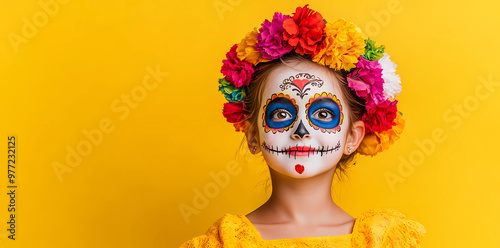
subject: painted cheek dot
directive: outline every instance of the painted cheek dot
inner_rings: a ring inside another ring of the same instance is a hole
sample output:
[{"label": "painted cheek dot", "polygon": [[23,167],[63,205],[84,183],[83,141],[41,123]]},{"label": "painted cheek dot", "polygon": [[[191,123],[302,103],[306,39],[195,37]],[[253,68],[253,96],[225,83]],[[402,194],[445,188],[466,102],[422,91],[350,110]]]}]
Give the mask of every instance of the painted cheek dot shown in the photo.
[{"label": "painted cheek dot", "polygon": [[302,174],[304,171],[304,167],[303,165],[297,164],[296,166],[295,164],[295,169],[297,173]]}]

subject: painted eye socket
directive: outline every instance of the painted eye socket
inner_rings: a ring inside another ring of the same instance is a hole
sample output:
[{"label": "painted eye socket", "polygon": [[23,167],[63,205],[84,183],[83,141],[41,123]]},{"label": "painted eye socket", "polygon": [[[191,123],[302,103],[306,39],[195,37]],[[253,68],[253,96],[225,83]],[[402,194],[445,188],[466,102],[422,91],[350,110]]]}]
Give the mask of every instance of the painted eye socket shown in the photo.
[{"label": "painted eye socket", "polygon": [[297,115],[297,108],[291,100],[285,97],[277,97],[272,100],[266,105],[264,115],[265,127],[272,129],[284,129],[288,128],[293,124],[296,119]]},{"label": "painted eye socket", "polygon": [[329,122],[333,120],[335,118],[335,114],[330,110],[326,108],[322,108],[317,110],[312,114],[312,118],[316,119],[319,121],[325,122]]},{"label": "painted eye socket", "polygon": [[270,117],[272,121],[279,122],[286,121],[294,117],[292,115],[288,110],[284,109],[278,109],[272,112]]},{"label": "painted eye socket", "polygon": [[335,133],[340,130],[340,126],[342,122],[342,108],[339,101],[336,96],[329,93],[325,93],[317,94],[311,98],[308,104],[306,104],[306,112],[309,123],[313,128],[317,130],[321,130],[322,132]]}]

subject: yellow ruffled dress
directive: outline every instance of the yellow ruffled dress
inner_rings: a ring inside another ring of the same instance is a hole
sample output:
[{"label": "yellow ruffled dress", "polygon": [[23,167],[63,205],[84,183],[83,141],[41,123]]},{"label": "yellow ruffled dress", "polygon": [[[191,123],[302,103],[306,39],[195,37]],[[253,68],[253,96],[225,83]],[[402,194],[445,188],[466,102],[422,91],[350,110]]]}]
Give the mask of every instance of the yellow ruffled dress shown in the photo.
[{"label": "yellow ruffled dress", "polygon": [[241,247],[292,247],[296,248],[303,247],[329,248],[334,247],[344,248],[351,247],[367,248],[392,247],[420,247],[419,243],[426,231],[423,225],[415,221],[409,219],[399,212],[391,209],[373,209],[364,212],[356,219],[352,233],[347,235],[270,240],[263,240],[258,232],[251,222],[243,215],[238,215],[226,214],[212,225],[204,235],[192,239],[183,244],[180,248],[203,248],[226,247],[238,248]]}]

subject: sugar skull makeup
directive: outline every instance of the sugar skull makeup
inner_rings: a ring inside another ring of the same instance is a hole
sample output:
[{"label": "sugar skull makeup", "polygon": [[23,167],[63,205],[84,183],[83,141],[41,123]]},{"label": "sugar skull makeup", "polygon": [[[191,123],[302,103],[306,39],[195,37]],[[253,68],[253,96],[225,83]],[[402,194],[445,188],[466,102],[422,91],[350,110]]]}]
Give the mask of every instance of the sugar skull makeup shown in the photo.
[{"label": "sugar skull makeup", "polygon": [[286,131],[289,130],[297,119],[298,106],[295,104],[295,100],[288,95],[283,93],[279,93],[277,94],[273,94],[271,98],[267,100],[266,105],[264,105],[263,122],[264,131],[267,132],[272,131],[273,133]]},{"label": "sugar skull makeup", "polygon": [[311,86],[315,86],[320,87],[322,86],[324,82],[320,79],[315,76],[308,73],[298,73],[297,75],[284,79],[282,84],[280,85],[280,89],[283,91],[290,88],[293,90],[291,91],[296,91],[298,96],[302,99],[304,96],[308,94],[307,91],[309,91]]},{"label": "sugar skull makeup", "polygon": [[319,129],[323,132],[335,133],[340,131],[340,126],[343,120],[342,106],[340,102],[336,96],[325,92],[320,93],[322,94],[315,94],[315,96],[310,98],[309,102],[306,105],[306,116],[309,122],[310,126],[317,130]]},{"label": "sugar skull makeup", "polygon": [[302,63],[292,68],[284,65],[274,70],[270,75],[263,89],[260,113],[262,128],[259,132],[262,153],[269,166],[274,170],[288,176],[299,178],[306,178],[314,176],[335,168],[343,153],[346,137],[345,126],[347,122],[343,108],[341,92],[336,78],[321,66],[316,64]]}]

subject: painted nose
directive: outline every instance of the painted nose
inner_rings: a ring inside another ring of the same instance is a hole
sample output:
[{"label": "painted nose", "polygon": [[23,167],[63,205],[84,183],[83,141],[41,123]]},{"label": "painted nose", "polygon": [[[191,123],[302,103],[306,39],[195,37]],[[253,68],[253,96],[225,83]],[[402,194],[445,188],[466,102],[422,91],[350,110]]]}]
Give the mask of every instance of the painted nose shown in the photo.
[{"label": "painted nose", "polygon": [[306,138],[310,138],[310,134],[305,127],[301,119],[298,127],[292,135],[293,140],[294,139],[298,139],[298,138],[302,139]]}]

